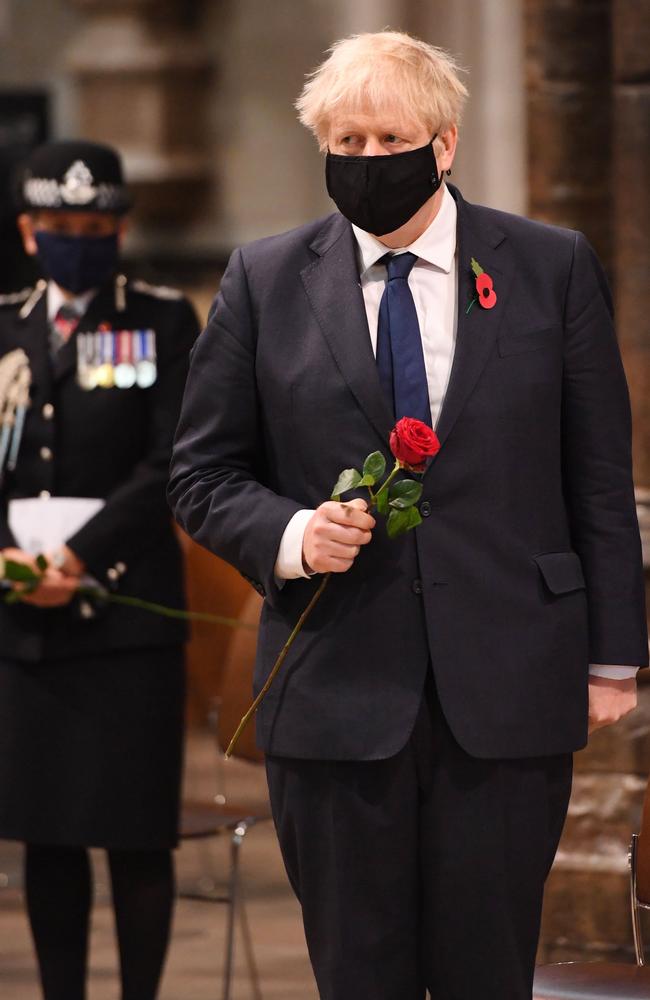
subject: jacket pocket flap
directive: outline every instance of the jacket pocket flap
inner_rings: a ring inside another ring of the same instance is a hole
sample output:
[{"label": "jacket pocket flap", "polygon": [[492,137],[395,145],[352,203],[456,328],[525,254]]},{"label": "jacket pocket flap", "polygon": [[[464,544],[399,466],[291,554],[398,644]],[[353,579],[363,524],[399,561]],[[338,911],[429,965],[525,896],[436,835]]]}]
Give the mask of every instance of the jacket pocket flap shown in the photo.
[{"label": "jacket pocket flap", "polygon": [[498,348],[501,357],[516,354],[523,353],[545,347],[554,343],[557,327],[547,327],[542,329],[521,333],[504,332],[498,339]]},{"label": "jacket pocket flap", "polygon": [[574,552],[552,552],[539,555],[533,557],[549,590],[554,594],[563,594],[586,586],[581,563],[578,555]]}]

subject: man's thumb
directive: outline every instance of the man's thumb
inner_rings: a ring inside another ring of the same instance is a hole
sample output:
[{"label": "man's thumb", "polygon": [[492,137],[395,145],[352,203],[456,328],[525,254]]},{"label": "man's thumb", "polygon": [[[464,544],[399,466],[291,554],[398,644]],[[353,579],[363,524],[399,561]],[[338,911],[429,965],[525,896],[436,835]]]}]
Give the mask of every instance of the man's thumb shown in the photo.
[{"label": "man's thumb", "polygon": [[364,511],[364,512],[368,512],[368,504],[366,500],[362,498],[356,498],[346,503],[347,505]]}]

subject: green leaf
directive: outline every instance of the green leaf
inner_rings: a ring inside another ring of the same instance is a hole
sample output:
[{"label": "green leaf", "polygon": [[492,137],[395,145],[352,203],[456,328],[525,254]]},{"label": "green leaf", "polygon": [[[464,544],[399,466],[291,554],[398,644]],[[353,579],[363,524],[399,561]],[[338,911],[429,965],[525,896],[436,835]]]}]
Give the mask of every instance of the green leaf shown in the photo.
[{"label": "green leaf", "polygon": [[10,560],[6,560],[4,570],[4,578],[13,582],[39,583],[40,575],[34,572],[30,566]]},{"label": "green leaf", "polygon": [[366,487],[372,487],[375,483],[375,478],[371,475],[364,475],[360,481],[357,485],[357,488]]},{"label": "green leaf", "polygon": [[380,491],[375,495],[376,509],[379,514],[385,515],[389,515],[388,491]]},{"label": "green leaf", "polygon": [[390,512],[387,523],[387,532],[389,537],[393,539],[418,526],[422,521],[418,509],[412,506],[406,509],[400,510],[393,509]]},{"label": "green leaf", "polygon": [[360,472],[353,468],[343,470],[340,475],[332,492],[331,499],[336,500],[340,499],[341,494],[357,488],[361,481],[362,477]]},{"label": "green leaf", "polygon": [[364,479],[367,477],[372,477],[373,482],[369,484],[372,485],[384,475],[386,468],[386,462],[385,458],[381,452],[377,451],[369,454],[364,463],[363,470]]},{"label": "green leaf", "polygon": [[41,552],[36,558],[36,563],[41,572],[45,572],[47,569],[49,564],[47,558]]},{"label": "green leaf", "polygon": [[476,277],[477,277],[485,271],[473,256],[471,259],[471,268]]},{"label": "green leaf", "polygon": [[390,489],[389,494],[389,506],[394,509],[403,510],[413,506],[421,497],[423,488],[421,483],[409,479],[405,479],[393,484]]}]

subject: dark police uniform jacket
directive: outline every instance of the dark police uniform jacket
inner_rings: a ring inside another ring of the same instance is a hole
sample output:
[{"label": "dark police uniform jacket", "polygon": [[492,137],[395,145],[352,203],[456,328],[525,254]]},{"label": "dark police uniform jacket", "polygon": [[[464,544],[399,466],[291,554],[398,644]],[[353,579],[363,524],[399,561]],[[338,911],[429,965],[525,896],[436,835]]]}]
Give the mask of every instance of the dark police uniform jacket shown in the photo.
[{"label": "dark police uniform jacket", "polygon": [[[165,497],[170,449],[187,371],[188,354],[197,332],[197,320],[189,302],[172,290],[154,288],[119,277],[102,288],[91,301],[76,330],[51,361],[49,352],[46,290],[5,297],[0,307],[0,356],[20,347],[28,354],[32,375],[31,397],[16,469],[4,472],[0,495],[0,547],[16,545],[6,520],[9,499],[43,495],[100,498],[106,501],[104,508],[66,541],[98,582],[117,591],[178,608],[183,606],[182,563]],[[75,600],[70,606],[52,609],[0,605],[0,657],[31,662],[115,650],[178,645],[186,637],[183,624],[148,612],[115,606],[94,607],[84,600]],[[98,330],[155,330],[158,377],[151,387],[81,389],[76,379],[77,333]]]}]

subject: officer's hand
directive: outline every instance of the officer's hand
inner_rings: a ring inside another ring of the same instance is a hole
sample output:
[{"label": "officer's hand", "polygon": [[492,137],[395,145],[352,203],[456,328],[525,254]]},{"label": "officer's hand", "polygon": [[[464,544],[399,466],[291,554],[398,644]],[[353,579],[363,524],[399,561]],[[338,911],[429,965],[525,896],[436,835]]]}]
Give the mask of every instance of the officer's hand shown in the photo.
[{"label": "officer's hand", "polygon": [[13,547],[9,547],[2,550],[1,554],[5,560],[26,565],[33,569],[35,572],[39,572],[36,564],[35,557],[28,553],[18,548]]},{"label": "officer's hand", "polygon": [[21,594],[21,602],[38,607],[57,607],[67,605],[73,598],[78,587],[79,582],[78,578],[66,575],[57,569],[49,567],[45,572],[39,585],[33,592]]},{"label": "officer's hand", "polygon": [[325,573],[331,572],[340,573],[347,571],[352,565],[362,546],[371,541],[375,520],[367,511],[367,502],[361,498],[345,503],[330,501],[323,503],[314,513],[306,527],[303,540],[303,562],[308,572]]},{"label": "officer's hand", "polygon": [[597,676],[591,676],[589,680],[589,729],[590,733],[616,722],[634,709],[637,703],[637,685],[636,678],[618,680]]},{"label": "officer's hand", "polygon": [[55,554],[52,558],[53,565],[67,576],[80,577],[85,573],[85,565],[79,558],[67,545],[63,545]]}]

